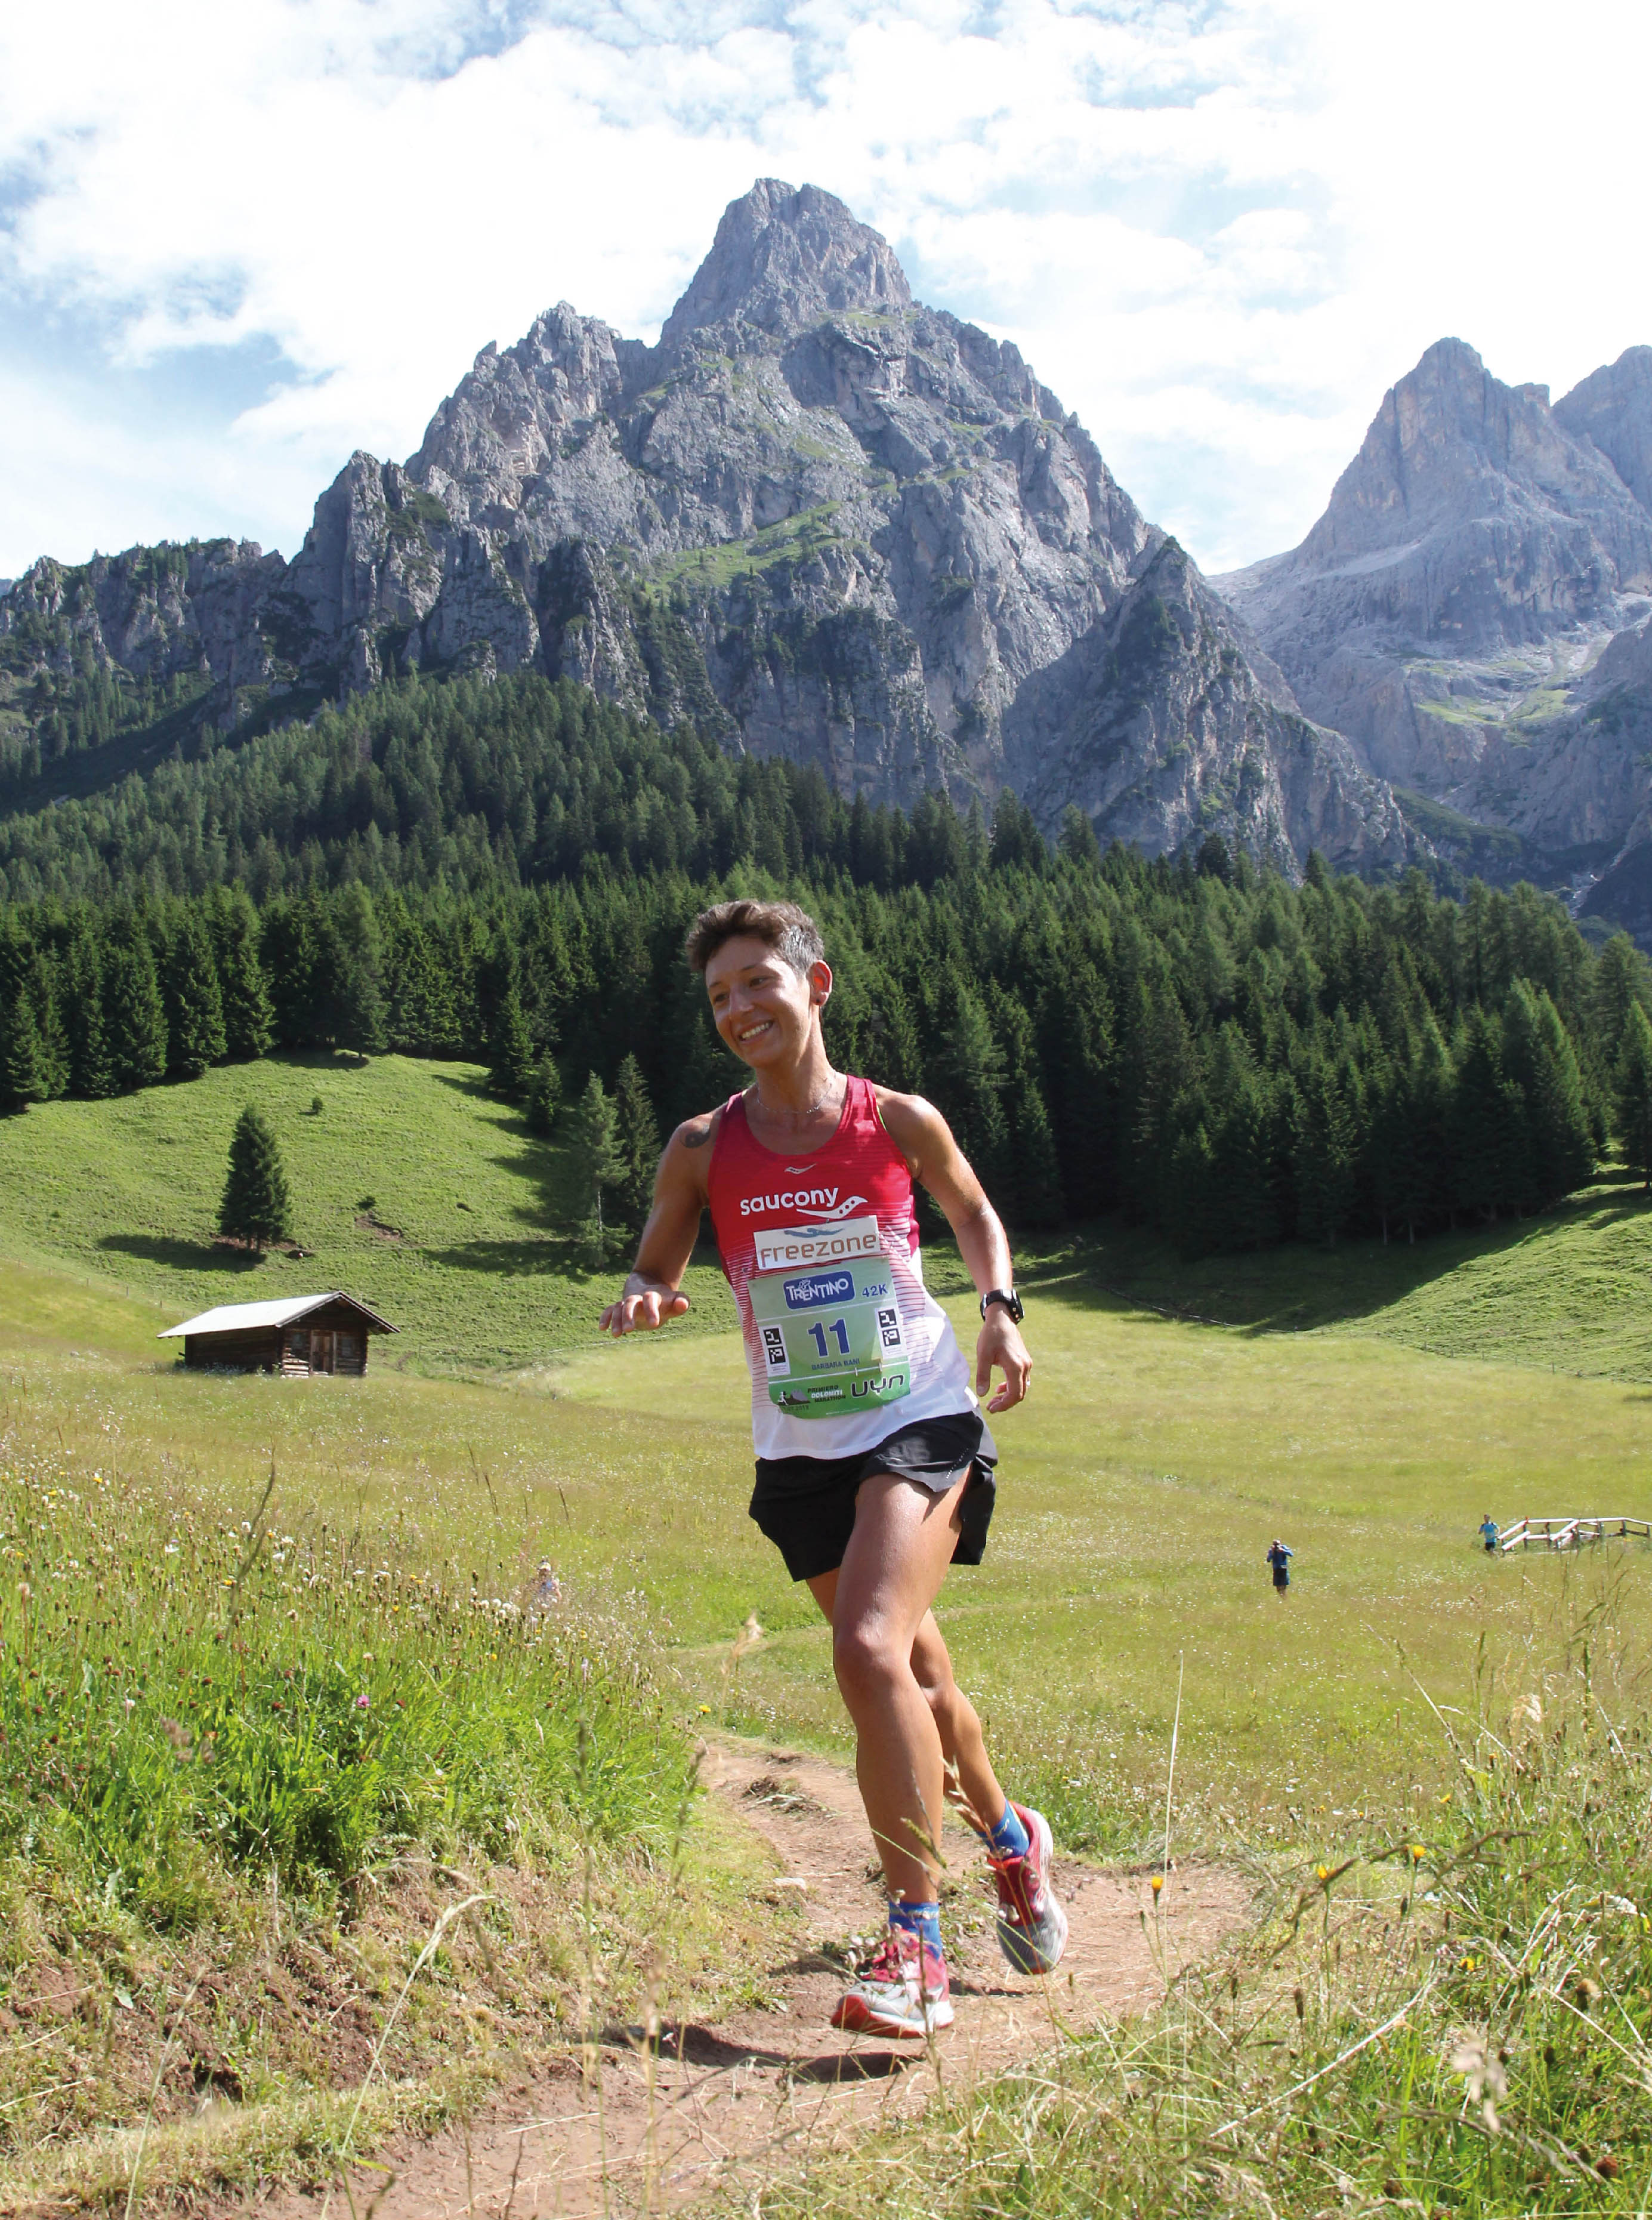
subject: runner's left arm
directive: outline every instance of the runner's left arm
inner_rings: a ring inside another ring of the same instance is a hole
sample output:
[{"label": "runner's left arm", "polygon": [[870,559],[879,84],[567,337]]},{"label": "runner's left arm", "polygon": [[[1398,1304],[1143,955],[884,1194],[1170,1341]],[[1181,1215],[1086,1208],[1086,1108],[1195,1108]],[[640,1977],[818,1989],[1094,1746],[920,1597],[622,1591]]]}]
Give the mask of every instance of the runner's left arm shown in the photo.
[{"label": "runner's left arm", "polygon": [[[922,1097],[900,1094],[877,1088],[877,1107],[888,1133],[906,1158],[913,1176],[935,1200],[952,1230],[964,1263],[979,1293],[1012,1288],[1013,1267],[1005,1229],[941,1112]],[[1032,1364],[1016,1324],[1003,1306],[995,1304],[988,1312],[976,1339],[976,1393],[986,1394],[994,1367],[1003,1374],[1003,1382],[986,1406],[994,1414],[1013,1407],[1025,1397]]]},{"label": "runner's left arm", "polygon": [[655,1330],[690,1306],[680,1284],[690,1259],[708,1192],[705,1168],[721,1112],[716,1111],[687,1121],[672,1133],[658,1167],[651,1207],[639,1241],[636,1261],[620,1298],[602,1309],[600,1330],[618,1338],[632,1331]]}]

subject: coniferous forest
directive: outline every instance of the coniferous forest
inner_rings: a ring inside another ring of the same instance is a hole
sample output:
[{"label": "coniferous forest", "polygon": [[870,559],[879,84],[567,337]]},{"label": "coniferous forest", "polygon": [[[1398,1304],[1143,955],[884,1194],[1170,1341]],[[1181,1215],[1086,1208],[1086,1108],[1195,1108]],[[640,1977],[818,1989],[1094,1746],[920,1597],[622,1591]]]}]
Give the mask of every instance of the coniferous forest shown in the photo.
[{"label": "coniferous forest", "polygon": [[1652,1142],[1652,968],[1624,937],[1593,949],[1555,903],[1529,888],[1442,899],[1418,871],[1395,886],[1331,876],[1315,857],[1296,888],[1211,839],[1179,862],[1100,849],[1075,810],[1052,850],[1013,794],[985,821],[929,796],[910,814],[842,802],[817,770],[730,757],[686,726],[667,733],[570,685],[521,679],[390,685],[302,725],[229,739],[47,808],[31,763],[0,828],[0,1108],[191,1079],[215,1063],[292,1049],[477,1057],[539,1126],[582,1101],[591,1075],[664,1127],[739,1084],[681,955],[685,926],[703,904],[733,891],[791,892],[820,916],[838,976],[826,1027],[836,1061],[939,1103],[1013,1225],[1036,1228],[1119,1209],[1194,1254],[1379,1232],[1390,1239],[1543,1208],[1587,1180],[1614,1139],[1643,1172]]}]

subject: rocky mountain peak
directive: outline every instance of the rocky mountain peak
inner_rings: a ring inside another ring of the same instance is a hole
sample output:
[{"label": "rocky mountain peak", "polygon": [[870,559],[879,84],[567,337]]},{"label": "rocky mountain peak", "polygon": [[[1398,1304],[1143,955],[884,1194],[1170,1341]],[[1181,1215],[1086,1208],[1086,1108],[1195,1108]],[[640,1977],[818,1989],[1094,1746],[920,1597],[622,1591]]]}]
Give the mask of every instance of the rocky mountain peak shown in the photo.
[{"label": "rocky mountain peak", "polygon": [[737,322],[778,337],[807,327],[827,315],[853,311],[897,312],[912,307],[910,289],[893,251],[879,234],[857,220],[836,196],[812,184],[799,188],[767,178],[726,207],[712,246],[662,330],[661,350],[674,352],[694,331]]},{"label": "rocky mountain peak", "polygon": [[[203,663],[215,683],[211,716],[230,728],[252,689],[300,712],[394,674],[538,672],[580,682],[670,725],[687,720],[732,751],[815,764],[841,795],[911,804],[935,791],[962,803],[1013,785],[1052,830],[1068,807],[1157,851],[1218,830],[1286,867],[1311,845],[1343,862],[1398,864],[1410,843],[1390,795],[1356,763],[1344,740],[1311,725],[1179,548],[1150,527],[1109,472],[1095,444],[1010,344],[914,301],[890,246],[827,191],[764,178],[726,210],[708,255],[651,348],[558,302],[513,345],[483,346],[404,467],[357,453],[323,496],[298,556],[184,567],[142,560],[53,589],[55,651],[72,658],[77,626],[115,660],[161,657],[160,677]],[[16,594],[0,606],[0,643],[17,630]]]},{"label": "rocky mountain peak", "polygon": [[1565,396],[1554,409],[1555,419],[1574,437],[1588,441],[1610,460],[1625,484],[1643,507],[1652,510],[1652,346],[1636,346],[1625,350],[1615,363],[1598,369]]},{"label": "rocky mountain peak", "polygon": [[1644,536],[1632,520],[1624,531],[1623,486],[1616,473],[1557,425],[1543,386],[1505,384],[1488,371],[1475,349],[1458,338],[1437,341],[1385,396],[1356,458],[1338,480],[1325,512],[1297,554],[1310,565],[1393,549],[1429,532],[1467,523],[1473,517],[1555,507],[1569,515],[1598,514],[1616,567],[1639,568]]}]

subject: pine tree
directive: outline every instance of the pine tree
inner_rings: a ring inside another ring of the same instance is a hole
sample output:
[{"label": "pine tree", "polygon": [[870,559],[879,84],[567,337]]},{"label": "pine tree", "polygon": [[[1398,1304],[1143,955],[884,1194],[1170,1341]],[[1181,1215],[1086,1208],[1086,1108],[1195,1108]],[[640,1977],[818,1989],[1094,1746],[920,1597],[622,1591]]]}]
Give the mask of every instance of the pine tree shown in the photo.
[{"label": "pine tree", "polygon": [[103,974],[103,1016],[110,1073],[115,1087],[126,1092],[157,1083],[165,1075],[168,1044],[165,1013],[147,939],[134,921],[118,927],[107,951]]},{"label": "pine tree", "polygon": [[273,1012],[259,953],[259,917],[243,889],[215,889],[207,914],[219,981],[227,1056],[237,1061],[260,1057],[267,1052],[274,1036]]},{"label": "pine tree", "polygon": [[31,1000],[27,989],[20,985],[0,1001],[0,1113],[17,1113],[46,1096],[41,1045]]},{"label": "pine tree", "polygon": [[226,1054],[227,1038],[219,984],[211,943],[196,909],[187,905],[178,918],[165,962],[163,986],[168,1033],[167,1071],[186,1080],[197,1078]]},{"label": "pine tree", "polygon": [[1100,867],[1101,857],[1100,845],[1092,820],[1077,804],[1069,804],[1063,814],[1062,829],[1058,843],[1059,851],[1068,861],[1082,867]]},{"label": "pine tree", "polygon": [[248,1104],[238,1119],[230,1144],[228,1175],[218,1216],[219,1232],[261,1250],[291,1236],[291,1210],[290,1192],[276,1137],[257,1107]]},{"label": "pine tree", "polygon": [[1293,1163],[1299,1238],[1331,1246],[1346,1228],[1355,1194],[1358,1127],[1350,1096],[1349,1075],[1334,1069],[1312,1050],[1296,1076],[1297,1102]]},{"label": "pine tree", "polygon": [[963,1151],[989,1193],[1003,1190],[1008,1132],[1001,1097],[1005,1077],[1003,1057],[981,998],[959,970],[949,964],[938,982],[932,1041],[926,1068],[938,1105],[948,1120]]},{"label": "pine tree", "polygon": [[357,883],[346,889],[332,922],[330,953],[334,967],[329,1014],[331,1037],[336,1045],[365,1057],[383,1053],[387,1045],[383,995],[381,984],[379,938],[372,904],[365,889]]},{"label": "pine tree", "polygon": [[660,1154],[658,1127],[640,1068],[634,1055],[627,1054],[616,1076],[614,1096],[617,1144],[627,1167],[618,1196],[627,1223],[639,1231],[651,1207],[654,1180]]},{"label": "pine tree", "polygon": [[592,1269],[601,1269],[624,1245],[624,1232],[604,1221],[603,1189],[622,1188],[630,1170],[620,1141],[615,1108],[595,1071],[591,1073],[583,1095],[571,1113],[570,1136],[577,1191],[589,1207],[581,1223],[583,1251]]},{"label": "pine tree", "polygon": [[562,1085],[559,1069],[548,1051],[535,1063],[529,1081],[526,1101],[526,1119],[530,1130],[540,1138],[550,1138],[554,1130],[562,1099]]},{"label": "pine tree", "polygon": [[1059,1169],[1049,1113],[1038,1080],[1032,1025],[1020,1000],[994,982],[988,990],[991,1024],[1004,1076],[1001,1095],[1007,1132],[1001,1175],[1007,1178],[998,1205],[1013,1223],[1029,1227],[1048,1227],[1060,1223],[1063,1212]]},{"label": "pine tree", "polygon": [[1652,1192],[1652,1025],[1638,1001],[1631,1001],[1627,1008],[1616,1076],[1613,1104],[1614,1129],[1628,1167],[1643,1175],[1643,1191]]},{"label": "pine tree", "polygon": [[1589,1180],[1594,1169],[1593,1143],[1580,1072],[1571,1041],[1547,991],[1523,979],[1513,981],[1504,1009],[1504,1056],[1506,1074],[1520,1089],[1524,1100],[1525,1144],[1524,1207],[1539,1209]]},{"label": "pine tree", "polygon": [[1502,1028],[1496,1017],[1474,1005],[1456,1038],[1450,1122],[1452,1138],[1453,1179],[1449,1198],[1452,1210],[1467,1209],[1493,1223],[1502,1209],[1518,1207],[1523,1192],[1527,1152],[1524,1097],[1504,1071]]},{"label": "pine tree", "polygon": [[517,987],[513,982],[499,1001],[491,1023],[488,1048],[489,1078],[493,1090],[508,1100],[521,1101],[527,1092],[534,1069],[533,1048]]}]

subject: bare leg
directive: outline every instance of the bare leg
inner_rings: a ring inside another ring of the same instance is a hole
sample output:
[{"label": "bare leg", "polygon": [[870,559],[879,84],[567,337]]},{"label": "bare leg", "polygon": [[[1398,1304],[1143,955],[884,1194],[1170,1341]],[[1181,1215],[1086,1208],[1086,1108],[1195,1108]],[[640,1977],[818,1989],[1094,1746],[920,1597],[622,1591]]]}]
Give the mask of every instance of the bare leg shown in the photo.
[{"label": "bare leg", "polygon": [[[1007,1799],[988,1759],[978,1717],[971,1703],[957,1684],[941,1632],[932,1611],[926,1612],[912,1645],[911,1669],[936,1722],[945,1766],[957,1774],[962,1814],[978,1833],[997,1824],[1007,1807]],[[827,1621],[832,1620],[838,1575],[836,1569],[807,1582]]]},{"label": "bare leg", "polygon": [[970,1701],[955,1681],[951,1658],[932,1611],[921,1624],[912,1653],[913,1669],[937,1723],[945,1761],[956,1772],[963,1817],[981,1834],[1001,1820],[1008,1802],[988,1758],[979,1718]]},{"label": "bare leg", "polygon": [[945,1756],[954,1757],[971,1805],[988,1822],[1001,1815],[1005,1802],[987,1760],[977,1718],[952,1680],[950,1660],[930,1609],[951,1559],[963,1482],[944,1495],[934,1496],[916,1483],[888,1474],[871,1475],[859,1488],[855,1526],[842,1567],[808,1583],[832,1626],[834,1670],[857,1733],[857,1775],[891,1896],[922,1901],[934,1897],[937,1869],[925,1846],[939,1843]]}]

